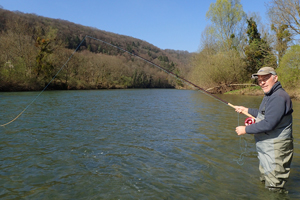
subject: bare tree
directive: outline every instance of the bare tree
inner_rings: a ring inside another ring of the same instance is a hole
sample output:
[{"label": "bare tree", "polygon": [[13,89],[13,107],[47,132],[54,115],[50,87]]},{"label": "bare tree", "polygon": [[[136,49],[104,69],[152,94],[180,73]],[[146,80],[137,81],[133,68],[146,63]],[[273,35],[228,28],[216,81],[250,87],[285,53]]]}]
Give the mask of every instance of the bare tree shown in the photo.
[{"label": "bare tree", "polygon": [[300,1],[298,0],[273,0],[267,5],[268,9],[268,14],[271,20],[272,24],[276,25],[278,27],[282,25],[287,25],[290,30],[291,28],[291,33],[295,35],[296,35],[300,34]]}]

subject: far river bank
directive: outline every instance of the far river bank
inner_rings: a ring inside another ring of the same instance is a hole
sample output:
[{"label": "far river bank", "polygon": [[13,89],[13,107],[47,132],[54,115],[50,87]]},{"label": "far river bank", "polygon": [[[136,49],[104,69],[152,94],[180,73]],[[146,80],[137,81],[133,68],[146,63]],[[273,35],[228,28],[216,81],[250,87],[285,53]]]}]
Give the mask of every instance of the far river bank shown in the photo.
[{"label": "far river bank", "polygon": [[[264,96],[264,94],[260,87],[258,86],[254,86],[245,88],[242,89],[234,90],[226,92],[223,93],[225,94],[238,94],[242,95],[259,96]],[[300,89],[296,88],[298,89],[294,88],[296,89],[285,89],[286,91],[290,96],[292,100],[295,100],[300,101]]]}]

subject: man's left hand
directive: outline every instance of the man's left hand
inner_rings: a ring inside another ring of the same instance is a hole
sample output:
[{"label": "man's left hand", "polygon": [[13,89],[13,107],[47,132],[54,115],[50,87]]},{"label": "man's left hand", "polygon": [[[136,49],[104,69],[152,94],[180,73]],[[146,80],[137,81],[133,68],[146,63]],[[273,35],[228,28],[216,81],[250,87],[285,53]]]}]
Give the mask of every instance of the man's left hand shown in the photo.
[{"label": "man's left hand", "polygon": [[238,135],[242,135],[246,134],[246,129],[245,131],[246,127],[247,126],[240,126],[236,127],[236,132]]}]

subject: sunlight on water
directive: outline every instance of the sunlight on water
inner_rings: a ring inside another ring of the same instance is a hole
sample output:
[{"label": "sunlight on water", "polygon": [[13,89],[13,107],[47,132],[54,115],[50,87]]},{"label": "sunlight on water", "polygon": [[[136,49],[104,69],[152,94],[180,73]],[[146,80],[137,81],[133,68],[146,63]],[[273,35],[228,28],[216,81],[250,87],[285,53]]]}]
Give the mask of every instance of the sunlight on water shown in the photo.
[{"label": "sunlight on water", "polygon": [[[294,122],[295,152],[290,180],[287,184],[288,195],[282,196],[266,191],[258,179],[258,162],[253,137],[249,135],[238,137],[234,131],[236,126],[244,123],[245,116],[239,115],[229,106],[197,91],[155,89],[157,90],[118,90],[84,91],[54,91],[44,92],[34,104],[17,120],[8,126],[0,128],[0,199],[7,199],[283,199],[300,199],[300,160],[299,156],[300,102],[294,102]],[[0,123],[3,124],[15,117],[38,94],[34,92],[0,93]],[[222,95],[220,97],[233,104],[251,107],[258,107],[262,97]]]}]

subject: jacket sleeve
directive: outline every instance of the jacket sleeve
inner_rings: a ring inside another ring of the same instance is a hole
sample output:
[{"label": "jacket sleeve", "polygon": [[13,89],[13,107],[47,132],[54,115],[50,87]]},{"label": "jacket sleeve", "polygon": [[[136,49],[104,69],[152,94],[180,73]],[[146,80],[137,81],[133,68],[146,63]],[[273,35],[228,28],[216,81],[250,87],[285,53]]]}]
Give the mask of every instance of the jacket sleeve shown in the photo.
[{"label": "jacket sleeve", "polygon": [[258,113],[258,109],[250,108],[248,109],[248,113],[254,117],[257,117]]},{"label": "jacket sleeve", "polygon": [[280,121],[285,114],[286,112],[286,100],[284,97],[275,95],[269,99],[267,105],[266,103],[265,112],[265,119],[253,124],[246,127],[246,133],[253,134],[268,132],[274,129],[276,126]]}]

